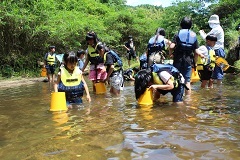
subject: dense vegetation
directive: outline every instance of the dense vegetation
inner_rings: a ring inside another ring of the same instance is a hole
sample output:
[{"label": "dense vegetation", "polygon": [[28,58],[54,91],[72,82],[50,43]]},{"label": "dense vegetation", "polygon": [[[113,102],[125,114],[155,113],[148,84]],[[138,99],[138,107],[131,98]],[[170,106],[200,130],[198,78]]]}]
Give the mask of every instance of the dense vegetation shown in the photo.
[{"label": "dense vegetation", "polygon": [[[177,2],[166,8],[149,5],[142,5],[135,7],[127,6],[125,0],[2,0],[0,4],[0,64],[2,76],[11,76],[12,74],[26,76],[33,76],[28,73],[38,73],[39,69],[36,61],[42,60],[44,55],[47,51],[49,45],[55,45],[58,53],[64,53],[70,50],[76,50],[80,48],[86,49],[85,34],[91,30],[95,31],[100,39],[115,49],[123,56],[125,52],[121,46],[127,39],[128,35],[132,35],[136,44],[138,55],[144,52],[148,39],[153,35],[157,27],[164,27],[167,33],[167,38],[172,39],[173,35],[178,31],[180,19],[184,16],[188,16],[192,17],[194,24],[193,30],[197,33],[200,29],[204,29],[207,33],[210,29],[207,22],[211,14],[219,14],[220,20],[225,32],[225,44],[229,62],[231,65],[237,59],[234,52],[238,37],[238,33],[234,28],[240,21],[240,5],[239,0],[200,0],[194,0],[182,2]],[[199,39],[200,44],[204,44],[200,37]]]}]

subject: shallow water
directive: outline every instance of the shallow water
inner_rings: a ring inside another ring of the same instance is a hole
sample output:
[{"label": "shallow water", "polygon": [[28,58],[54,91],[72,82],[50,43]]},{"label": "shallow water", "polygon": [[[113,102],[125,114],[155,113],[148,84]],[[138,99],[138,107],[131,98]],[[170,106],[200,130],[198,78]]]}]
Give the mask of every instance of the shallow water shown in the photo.
[{"label": "shallow water", "polygon": [[25,85],[15,88],[0,89],[0,159],[5,160],[27,159],[48,160],[71,159],[104,160],[153,159],[151,160],[162,159],[225,159],[232,160],[239,159],[240,151],[240,112],[239,101],[240,103],[239,77],[235,76],[227,76],[222,86],[215,89],[199,89],[199,83],[193,84],[193,95],[189,98],[185,98],[185,104],[182,106],[174,106],[171,102],[171,95],[164,96],[158,103],[151,106],[138,106],[134,98],[133,83],[129,82],[125,83],[125,89],[119,97],[112,96],[108,93],[104,95],[96,95],[92,93],[91,85],[88,81],[91,94],[92,101],[91,105],[87,103],[85,97],[83,98],[84,104],[78,108],[72,109],[66,112],[50,112],[50,90],[48,83],[40,82],[30,85]]}]

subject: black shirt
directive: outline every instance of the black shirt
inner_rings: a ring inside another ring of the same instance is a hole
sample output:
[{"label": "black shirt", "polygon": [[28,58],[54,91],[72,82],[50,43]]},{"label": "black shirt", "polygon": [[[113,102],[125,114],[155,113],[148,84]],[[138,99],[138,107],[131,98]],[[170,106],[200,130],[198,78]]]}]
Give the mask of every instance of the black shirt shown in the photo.
[{"label": "black shirt", "polygon": [[107,53],[106,58],[105,64],[107,67],[106,71],[107,69],[107,73],[108,72],[112,64],[113,66],[114,64],[114,57],[109,53]]}]

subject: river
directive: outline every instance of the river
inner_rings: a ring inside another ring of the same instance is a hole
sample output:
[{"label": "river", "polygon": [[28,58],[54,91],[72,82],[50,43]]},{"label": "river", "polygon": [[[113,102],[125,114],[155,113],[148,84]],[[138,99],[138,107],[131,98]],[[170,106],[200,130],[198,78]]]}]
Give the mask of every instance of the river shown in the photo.
[{"label": "river", "polygon": [[28,85],[24,85],[13,88],[0,88],[0,159],[3,160],[68,160],[72,159],[95,160],[140,160],[145,159],[156,160],[160,159],[172,160],[199,159],[209,160],[212,159],[222,159],[232,160],[239,159],[240,151],[240,89],[240,77],[230,75],[225,78],[221,87],[213,89],[201,89],[199,82],[194,84],[191,98],[185,98],[184,106],[174,106],[171,102],[171,96],[169,93],[152,106],[138,106],[135,99],[133,82],[126,82],[125,87],[120,96],[116,97],[108,93],[101,95],[97,95],[92,92],[91,83],[88,81],[92,101],[90,104],[83,98],[84,104],[77,108],[72,109],[65,112],[53,112],[49,111],[51,98],[51,88],[48,83],[40,82]]}]

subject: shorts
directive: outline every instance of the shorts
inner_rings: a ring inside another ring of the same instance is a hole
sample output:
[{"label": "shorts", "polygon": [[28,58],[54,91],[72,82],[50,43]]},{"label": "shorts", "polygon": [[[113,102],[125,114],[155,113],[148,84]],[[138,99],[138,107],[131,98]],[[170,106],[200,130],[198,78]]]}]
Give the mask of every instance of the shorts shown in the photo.
[{"label": "shorts", "polygon": [[[224,75],[223,76],[224,72],[223,74],[223,69],[220,67],[216,65],[212,74],[212,79],[221,80],[223,79]],[[215,51],[216,56],[223,57],[224,58],[225,57],[225,53],[223,49],[221,48],[220,48],[216,50]]]},{"label": "shorts", "polygon": [[214,68],[214,70],[213,70],[211,78],[217,80],[222,80],[224,76],[223,71],[224,70],[220,67],[216,65]]},{"label": "shorts", "polygon": [[124,82],[122,74],[118,72],[114,72],[112,77],[110,77],[110,86],[117,90],[123,90],[124,84],[123,85]]},{"label": "shorts", "polygon": [[175,89],[172,90],[171,93],[173,97],[172,101],[175,102],[182,102],[183,101],[183,97],[184,89],[183,85],[179,85],[179,87]]},{"label": "shorts", "polygon": [[185,85],[188,81],[189,83],[191,79],[192,70],[192,66],[186,61],[181,62],[183,63],[173,63],[173,66],[176,67],[183,76],[185,80]]},{"label": "shorts", "polygon": [[128,51],[127,54],[127,59],[130,60],[133,58],[136,58],[136,54],[134,50],[130,50],[132,51]]},{"label": "shorts", "polygon": [[97,65],[96,69],[95,66],[96,65],[91,65],[90,67],[89,80],[105,80],[107,78],[107,74],[104,64],[101,64]]},{"label": "shorts", "polygon": [[48,74],[55,74],[55,65],[46,65],[47,73]]},{"label": "shorts", "polygon": [[67,106],[71,104],[76,104],[77,105],[82,104],[82,98],[74,98],[76,99],[68,100],[66,102]]},{"label": "shorts", "polygon": [[212,71],[208,71],[210,70],[205,66],[204,66],[203,70],[198,70],[198,73],[201,80],[210,80],[212,75]]}]

